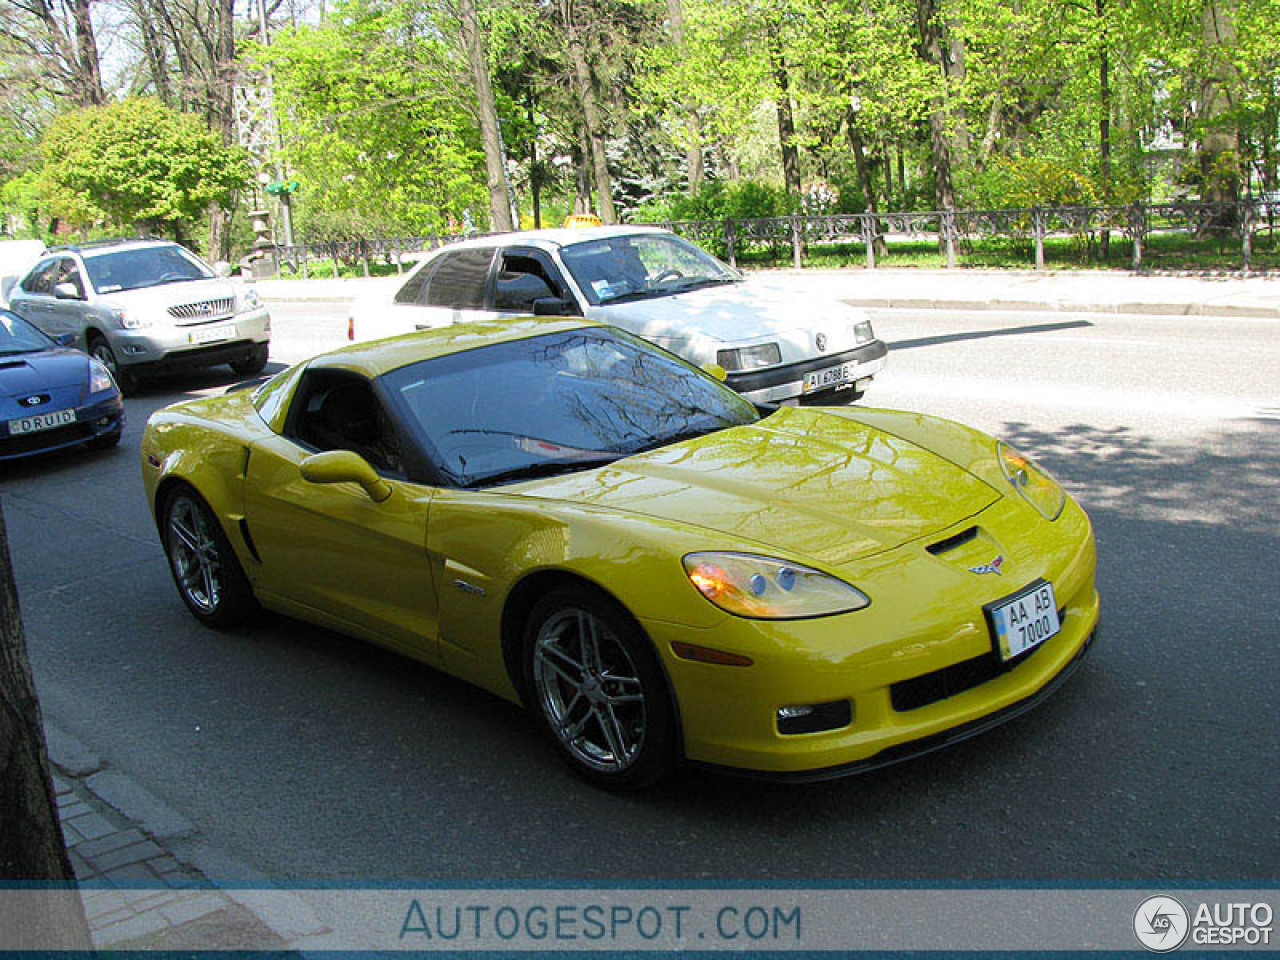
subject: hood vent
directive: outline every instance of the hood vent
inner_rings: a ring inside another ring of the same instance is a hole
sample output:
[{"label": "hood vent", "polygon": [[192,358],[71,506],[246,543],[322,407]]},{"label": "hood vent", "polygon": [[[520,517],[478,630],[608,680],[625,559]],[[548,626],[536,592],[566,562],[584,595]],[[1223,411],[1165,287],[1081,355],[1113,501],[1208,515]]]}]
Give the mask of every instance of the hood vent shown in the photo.
[{"label": "hood vent", "polygon": [[974,526],[952,536],[928,545],[925,550],[932,555],[937,556],[957,548],[973,540],[978,535],[978,528]]}]

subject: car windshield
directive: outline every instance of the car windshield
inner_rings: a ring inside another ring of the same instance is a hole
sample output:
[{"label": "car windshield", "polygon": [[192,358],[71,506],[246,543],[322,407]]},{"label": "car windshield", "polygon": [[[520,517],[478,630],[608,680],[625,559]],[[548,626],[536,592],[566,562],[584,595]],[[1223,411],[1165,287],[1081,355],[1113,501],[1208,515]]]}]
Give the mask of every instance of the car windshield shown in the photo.
[{"label": "car windshield", "polygon": [[608,328],[585,328],[496,344],[413,364],[383,375],[381,381],[440,468],[459,486],[480,486],[588,468],[681,440],[758,420],[757,409],[722,384],[679,359],[621,331]]},{"label": "car windshield", "polygon": [[85,266],[94,289],[100,294],[105,294],[138,289],[170,283],[213,278],[215,274],[210,268],[189,252],[175,244],[98,253],[84,257]]},{"label": "car windshield", "polygon": [[42,351],[55,347],[54,342],[44,334],[16,315],[0,309],[0,356],[8,356]]},{"label": "car windshield", "polygon": [[687,241],[673,235],[659,234],[634,234],[587,241],[566,246],[560,250],[562,260],[592,306],[668,296],[702,287],[739,281],[742,277],[735,270]]}]

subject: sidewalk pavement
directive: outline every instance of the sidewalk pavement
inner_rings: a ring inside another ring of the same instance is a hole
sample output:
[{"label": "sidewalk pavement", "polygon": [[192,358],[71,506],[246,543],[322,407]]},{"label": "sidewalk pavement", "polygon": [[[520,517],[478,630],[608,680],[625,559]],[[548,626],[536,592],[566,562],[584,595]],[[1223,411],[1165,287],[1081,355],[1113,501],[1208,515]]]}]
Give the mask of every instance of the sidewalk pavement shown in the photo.
[{"label": "sidewalk pavement", "polygon": [[195,834],[195,826],[100,759],[72,737],[49,725],[46,730],[60,821],[77,879],[93,946],[98,950],[287,950],[302,938],[324,931],[312,918],[301,928],[280,930],[267,923],[234,888],[220,889],[207,875],[172,852],[175,840]]},{"label": "sidewalk pavement", "polygon": [[[808,292],[817,292],[866,308],[1083,312],[1280,318],[1280,277],[1227,275],[1139,275],[1114,271],[1071,271],[878,269],[870,270],[852,268],[841,270],[814,269],[754,271],[777,282],[794,283]],[[267,302],[345,301],[396,287],[398,277],[362,279],[261,280],[255,286]]]}]

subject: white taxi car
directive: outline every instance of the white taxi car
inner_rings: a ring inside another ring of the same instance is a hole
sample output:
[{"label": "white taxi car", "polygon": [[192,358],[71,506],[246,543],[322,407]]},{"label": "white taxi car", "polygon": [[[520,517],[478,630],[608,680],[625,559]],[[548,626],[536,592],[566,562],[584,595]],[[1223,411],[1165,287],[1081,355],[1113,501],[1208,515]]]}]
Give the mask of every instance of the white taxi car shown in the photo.
[{"label": "white taxi car", "polygon": [[665,230],[648,227],[610,227],[517,232],[464,241],[433,252],[397,284],[352,304],[348,338],[360,341],[498,316],[557,315],[584,317],[615,325],[645,338],[699,366],[718,365],[726,371],[728,384],[755,403],[839,403],[858,399],[886,362],[887,345],[876,338],[867,314],[837,300],[807,296],[765,277],[746,277],[693,244]]}]

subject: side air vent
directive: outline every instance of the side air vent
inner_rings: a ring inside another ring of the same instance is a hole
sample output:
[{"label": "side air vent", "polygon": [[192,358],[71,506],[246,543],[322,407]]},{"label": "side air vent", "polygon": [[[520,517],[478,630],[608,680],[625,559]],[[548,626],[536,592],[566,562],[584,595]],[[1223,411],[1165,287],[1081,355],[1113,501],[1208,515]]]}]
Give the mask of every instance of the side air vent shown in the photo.
[{"label": "side air vent", "polygon": [[929,545],[926,548],[929,553],[936,556],[945,553],[973,540],[978,535],[978,528],[974,526],[952,536]]}]

